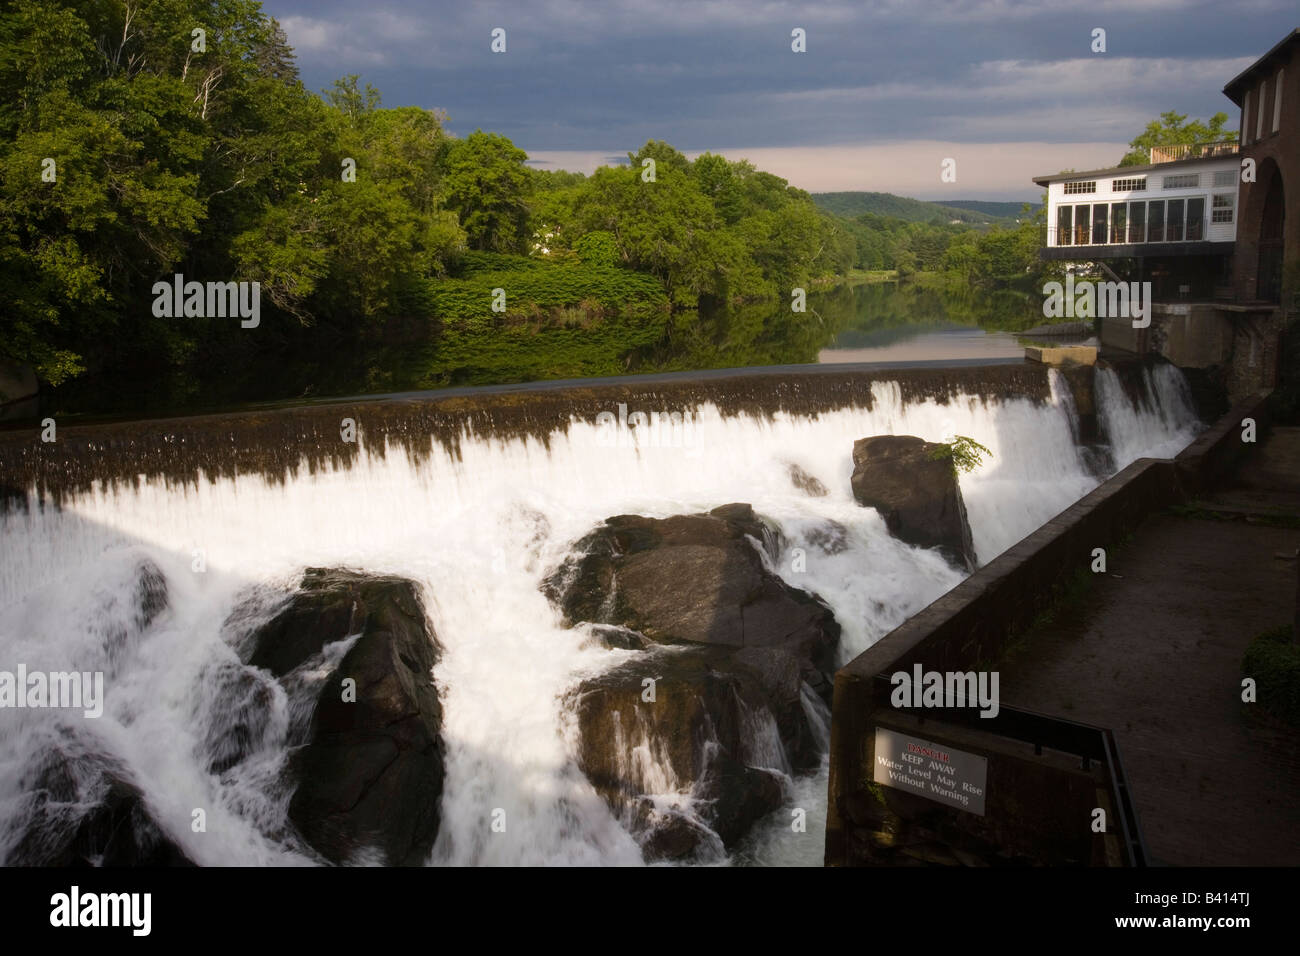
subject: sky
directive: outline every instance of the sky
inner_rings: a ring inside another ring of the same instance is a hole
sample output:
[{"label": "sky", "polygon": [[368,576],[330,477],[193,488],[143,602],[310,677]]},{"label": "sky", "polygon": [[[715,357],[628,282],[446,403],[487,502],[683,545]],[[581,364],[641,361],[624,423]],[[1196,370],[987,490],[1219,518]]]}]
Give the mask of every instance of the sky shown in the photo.
[{"label": "sky", "polygon": [[[381,90],[384,106],[417,106],[445,111],[449,131],[461,137],[479,128],[506,135],[540,168],[582,170],[621,161],[651,138],[666,141],[691,157],[707,151],[749,161],[807,191],[873,190],[926,199],[1039,200],[1032,176],[1114,165],[1146,123],[1169,109],[1203,120],[1222,110],[1235,130],[1240,116],[1221,88],[1300,23],[1295,0],[1058,2],[1047,0],[871,0],[791,3],[727,0],[452,0],[264,0],[262,9],[282,22],[307,87],[316,91],[352,72]],[[792,51],[794,29],[804,30],[806,52]],[[505,30],[505,52],[491,51],[496,29]],[[946,159],[955,160],[955,182],[940,177]],[[1096,29],[1104,30],[1105,52],[1093,52]]]}]

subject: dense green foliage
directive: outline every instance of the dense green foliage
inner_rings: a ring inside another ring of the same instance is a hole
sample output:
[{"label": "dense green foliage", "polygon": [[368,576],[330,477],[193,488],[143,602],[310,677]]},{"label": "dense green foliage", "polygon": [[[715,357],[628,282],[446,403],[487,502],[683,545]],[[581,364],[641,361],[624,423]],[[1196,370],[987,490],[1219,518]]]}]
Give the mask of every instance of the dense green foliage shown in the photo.
[{"label": "dense green foliage", "polygon": [[1283,625],[1260,634],[1249,644],[1243,660],[1243,676],[1255,679],[1258,705],[1294,726],[1300,727],[1300,644],[1295,643],[1292,625]]},{"label": "dense green foliage", "polygon": [[1237,142],[1237,132],[1223,128],[1228,119],[1228,113],[1218,112],[1210,118],[1208,125],[1197,120],[1187,123],[1187,115],[1169,111],[1161,114],[1160,119],[1149,122],[1143,131],[1129,143],[1131,150],[1120,159],[1119,166],[1150,164],[1150,147],[1225,142]]},{"label": "dense green foliage", "polygon": [[[457,140],[438,111],[382,107],[380,93],[351,74],[318,95],[302,87],[283,30],[252,0],[161,0],[111,4],[93,0],[13,0],[0,15],[0,359],[32,367],[58,406],[109,409],[136,393],[173,404],[235,395],[263,399],[351,390],[593,374],[689,361],[707,364],[738,348],[756,360],[814,354],[830,332],[814,313],[736,309],[741,303],[789,302],[794,288],[822,288],[857,269],[934,274],[968,289],[1007,290],[1037,274],[1037,222],[978,233],[944,218],[980,219],[983,213],[940,209],[936,224],[866,213],[848,220],[819,208],[809,194],[746,162],[707,153],[691,160],[666,143],[650,140],[622,164],[583,174],[529,168],[526,154],[502,135],[479,131]],[[180,273],[189,281],[260,283],[261,323],[246,330],[232,317],[155,315],[154,284]]]},{"label": "dense green foliage", "polygon": [[784,294],[815,279],[847,271],[853,265],[854,249],[846,225],[818,211],[807,193],[789,186],[784,179],[757,170],[750,164],[707,153],[692,161],[667,144],[653,140],[629,156],[629,166],[601,167],[584,180],[550,184],[539,196],[534,254],[563,258],[571,254],[583,258],[581,242],[592,233],[602,234],[602,257],[611,254],[616,265],[655,275],[678,307],[692,307],[704,298],[722,301],[741,301]]},{"label": "dense green foliage", "polygon": [[[585,311],[597,317],[605,311],[615,312],[625,303],[633,314],[647,314],[666,301],[661,286],[650,276],[622,269],[610,263],[593,264],[580,261],[551,262],[469,253],[454,277],[425,281],[430,312],[443,318],[444,323],[481,323],[498,324],[526,317],[537,320],[564,306],[580,303]],[[493,295],[496,289],[502,289],[505,311],[492,311]]]}]

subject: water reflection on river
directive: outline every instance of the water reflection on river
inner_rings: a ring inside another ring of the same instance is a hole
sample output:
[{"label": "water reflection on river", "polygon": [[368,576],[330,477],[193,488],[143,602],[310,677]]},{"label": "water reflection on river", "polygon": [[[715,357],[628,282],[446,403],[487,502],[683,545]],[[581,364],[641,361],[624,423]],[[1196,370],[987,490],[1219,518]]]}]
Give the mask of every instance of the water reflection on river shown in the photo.
[{"label": "water reflection on river", "polygon": [[[980,290],[936,283],[931,276],[916,281],[868,283],[810,292],[805,313],[792,312],[788,299],[641,317],[615,314],[579,328],[480,323],[468,331],[431,318],[394,321],[345,341],[302,333],[277,345],[269,330],[240,369],[211,376],[179,374],[163,380],[150,376],[107,382],[84,376],[49,397],[48,412],[151,417],[203,410],[234,409],[252,403],[313,400],[334,396],[404,392],[452,386],[501,385],[537,381],[768,366],[850,362],[1000,361],[1022,357],[1025,341],[1014,333],[1043,324],[1041,295],[1035,290]],[[1052,344],[1079,344],[1078,338]]]},{"label": "water reflection on river", "polygon": [[[970,361],[1020,359],[1029,340],[1017,332],[1044,324],[1041,295],[1010,290],[991,291],[913,282],[888,282],[845,286],[809,296],[807,313],[793,314],[781,306],[768,303],[701,312],[686,332],[670,336],[667,342],[639,354],[638,370],[649,371],[809,363]],[[1055,340],[1050,344],[1096,344],[1088,335]]]},{"label": "water reflection on river", "polygon": [[915,337],[892,341],[882,345],[857,347],[837,342],[819,352],[818,363],[841,363],[912,362],[960,359],[1012,359],[1022,357],[1025,349],[1020,337],[1006,332],[993,331],[987,332],[977,327],[954,326],[940,330],[918,329]]}]

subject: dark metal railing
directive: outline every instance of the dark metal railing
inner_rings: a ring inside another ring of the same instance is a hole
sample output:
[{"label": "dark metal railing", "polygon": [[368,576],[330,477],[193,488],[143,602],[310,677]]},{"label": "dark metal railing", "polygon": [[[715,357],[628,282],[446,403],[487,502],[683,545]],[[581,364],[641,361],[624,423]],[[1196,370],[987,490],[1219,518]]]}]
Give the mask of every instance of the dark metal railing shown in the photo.
[{"label": "dark metal railing", "polygon": [[1221,141],[1212,143],[1184,144],[1151,147],[1149,151],[1150,164],[1158,164],[1189,159],[1210,158],[1238,154],[1239,144],[1235,142]]},{"label": "dark metal railing", "polygon": [[1144,245],[1158,243],[1207,241],[1210,217],[1203,217],[1183,223],[1176,232],[1167,225],[1152,228],[1149,224],[1135,225],[1128,223],[1123,225],[1077,224],[1069,230],[1062,230],[1057,226],[1044,226],[1041,233],[1043,244],[1049,247],[1128,245]]}]

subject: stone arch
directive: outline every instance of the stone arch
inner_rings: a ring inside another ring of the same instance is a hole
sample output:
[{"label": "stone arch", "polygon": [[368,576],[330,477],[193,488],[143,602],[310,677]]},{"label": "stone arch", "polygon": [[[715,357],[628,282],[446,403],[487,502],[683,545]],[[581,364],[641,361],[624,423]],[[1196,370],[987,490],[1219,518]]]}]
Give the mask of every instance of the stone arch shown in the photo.
[{"label": "stone arch", "polygon": [[1260,165],[1259,184],[1263,199],[1256,222],[1258,223],[1256,286],[1256,299],[1267,302],[1279,302],[1281,293],[1285,227],[1285,189],[1281,172],[1276,162],[1269,158]]}]

